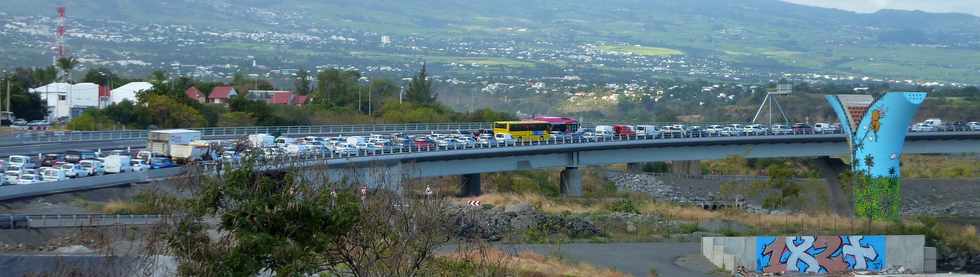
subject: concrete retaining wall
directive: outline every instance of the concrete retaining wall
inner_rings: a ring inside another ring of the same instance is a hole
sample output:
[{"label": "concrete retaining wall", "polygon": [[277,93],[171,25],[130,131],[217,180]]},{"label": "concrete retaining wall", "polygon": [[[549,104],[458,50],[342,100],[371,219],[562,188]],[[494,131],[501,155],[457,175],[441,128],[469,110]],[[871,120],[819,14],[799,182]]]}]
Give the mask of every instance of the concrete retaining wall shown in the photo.
[{"label": "concrete retaining wall", "polygon": [[922,235],[900,236],[873,236],[846,235],[842,236],[753,237],[702,237],[702,253],[711,263],[729,272],[741,267],[750,272],[831,272],[896,270],[901,267],[910,272],[917,273],[931,273],[936,271],[936,248],[925,247],[925,239]]}]

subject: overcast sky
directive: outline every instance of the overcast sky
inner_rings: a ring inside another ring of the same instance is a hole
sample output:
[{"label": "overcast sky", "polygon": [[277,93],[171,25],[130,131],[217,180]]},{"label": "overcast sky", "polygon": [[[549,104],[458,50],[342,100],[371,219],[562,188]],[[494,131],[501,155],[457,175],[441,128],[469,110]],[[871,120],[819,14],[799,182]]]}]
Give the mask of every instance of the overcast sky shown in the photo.
[{"label": "overcast sky", "polygon": [[859,12],[874,12],[881,9],[921,10],[932,12],[952,12],[969,13],[975,15],[980,16],[980,0],[784,0],[784,1],[801,4],[842,9]]}]

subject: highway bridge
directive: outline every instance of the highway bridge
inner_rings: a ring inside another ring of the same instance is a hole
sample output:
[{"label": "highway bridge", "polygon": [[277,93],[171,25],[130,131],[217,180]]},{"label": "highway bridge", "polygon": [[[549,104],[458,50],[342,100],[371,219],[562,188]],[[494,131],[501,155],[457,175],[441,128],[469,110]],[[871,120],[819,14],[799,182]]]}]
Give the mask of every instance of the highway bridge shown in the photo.
[{"label": "highway bridge", "polygon": [[[561,188],[564,195],[577,196],[582,195],[580,167],[665,161],[713,160],[738,155],[748,158],[818,157],[847,155],[849,151],[845,136],[840,134],[792,134],[783,135],[676,138],[655,138],[631,136],[604,138],[571,138],[531,143],[494,144],[429,148],[404,148],[352,155],[339,156],[331,152],[299,157],[288,156],[262,162],[261,170],[282,170],[286,168],[309,168],[308,174],[321,174],[325,171],[332,180],[358,181],[379,188],[400,190],[401,179],[442,176],[462,176],[462,191],[464,195],[478,195],[480,191],[480,173],[543,169],[562,169]],[[0,200],[5,200],[78,190],[92,189],[124,183],[171,177],[181,174],[182,170],[173,169],[165,172],[133,173],[127,177],[119,177],[126,174],[111,175],[32,185],[0,187]],[[910,154],[980,153],[980,131],[954,132],[909,133],[903,153]],[[213,164],[201,164],[211,170],[215,169]]]}]

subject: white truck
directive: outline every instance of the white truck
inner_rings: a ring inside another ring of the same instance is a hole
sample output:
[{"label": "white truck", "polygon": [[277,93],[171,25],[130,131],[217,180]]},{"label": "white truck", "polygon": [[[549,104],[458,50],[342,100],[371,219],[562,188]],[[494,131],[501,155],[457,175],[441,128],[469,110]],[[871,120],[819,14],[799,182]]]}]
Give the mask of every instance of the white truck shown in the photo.
[{"label": "white truck", "polygon": [[123,173],[132,171],[131,161],[131,157],[124,155],[111,155],[102,159],[104,164],[104,169],[105,173],[112,174]]},{"label": "white truck", "polygon": [[172,156],[173,150],[172,148],[177,145],[187,145],[196,140],[200,140],[202,136],[200,131],[181,129],[173,129],[169,130],[162,130],[150,131],[148,138],[148,148],[153,155]]},{"label": "white truck", "polygon": [[198,140],[188,144],[174,145],[171,148],[170,156],[175,163],[180,164],[185,164],[191,162],[199,161],[208,159],[213,160],[217,159],[217,153],[212,148],[210,142]]},{"label": "white truck", "polygon": [[266,134],[252,134],[248,136],[248,140],[251,147],[256,148],[262,148],[273,147],[275,144],[276,137]]}]

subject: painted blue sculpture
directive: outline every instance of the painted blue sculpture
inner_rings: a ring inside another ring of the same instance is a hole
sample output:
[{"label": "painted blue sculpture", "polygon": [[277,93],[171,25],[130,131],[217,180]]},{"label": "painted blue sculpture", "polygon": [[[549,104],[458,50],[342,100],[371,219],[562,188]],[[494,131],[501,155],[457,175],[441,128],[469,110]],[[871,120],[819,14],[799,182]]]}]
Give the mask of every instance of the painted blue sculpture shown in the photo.
[{"label": "painted blue sculpture", "polygon": [[883,218],[899,218],[901,213],[900,171],[902,150],[909,127],[919,107],[928,94],[921,92],[890,92],[876,100],[869,95],[829,95],[825,97],[833,108],[841,123],[841,129],[846,136],[850,145],[852,172],[861,178],[854,187],[855,214],[860,217]]}]

